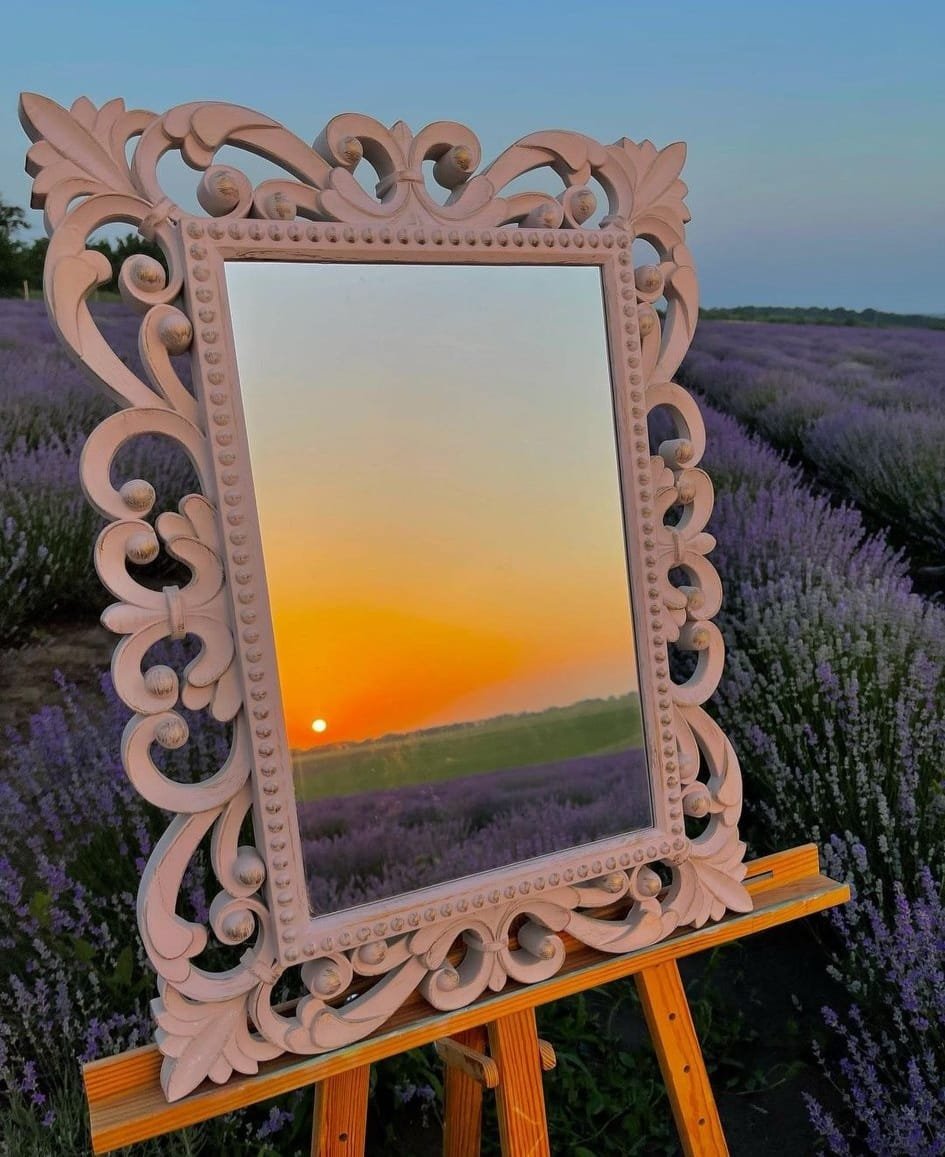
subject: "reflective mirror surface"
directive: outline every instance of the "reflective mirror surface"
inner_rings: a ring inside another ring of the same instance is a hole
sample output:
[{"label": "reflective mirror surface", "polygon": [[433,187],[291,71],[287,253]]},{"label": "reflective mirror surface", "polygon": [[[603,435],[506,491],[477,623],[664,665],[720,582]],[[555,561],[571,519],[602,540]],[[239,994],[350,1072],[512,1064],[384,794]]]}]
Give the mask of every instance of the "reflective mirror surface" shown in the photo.
[{"label": "reflective mirror surface", "polygon": [[335,910],[648,826],[652,821],[639,698],[599,272],[592,268],[233,263],[226,273],[273,621],[288,740],[292,747],[302,844],[313,911]]}]

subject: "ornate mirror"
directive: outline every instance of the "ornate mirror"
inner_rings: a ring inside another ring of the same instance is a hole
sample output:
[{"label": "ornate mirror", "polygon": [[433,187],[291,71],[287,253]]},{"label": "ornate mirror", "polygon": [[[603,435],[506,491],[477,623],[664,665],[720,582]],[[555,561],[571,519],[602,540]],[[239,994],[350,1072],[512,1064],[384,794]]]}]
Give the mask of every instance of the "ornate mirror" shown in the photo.
[{"label": "ornate mirror", "polygon": [[[44,206],[50,235],[45,295],[63,343],[121,407],[88,438],[81,471],[89,499],[108,521],[94,552],[99,574],[116,599],[103,619],[119,635],[112,676],[131,713],[122,748],[127,772],[145,798],[174,815],[141,880],[138,923],[160,987],[155,1007],[169,1099],[284,1052],[323,1053],[375,1032],[409,999],[450,1011],[512,983],[538,983],[556,975],[574,945],[621,954],[752,904],[743,886],[740,773],[728,741],[702,708],[721,675],[720,581],[708,560],[712,485],[701,468],[704,428],[693,398],[673,381],[698,315],[695,277],[684,239],[683,149],[544,131],[516,143],[483,170],[474,134],[448,121],[412,133],[352,113],[334,118],[312,147],[269,118],[233,105],[185,104],[162,116],[80,100],[68,111],[37,95],[22,98],[35,205]],[[122,296],[140,312],[141,375],[116,357],[86,303],[108,274],[88,237],[119,220],[159,243],[166,263],[136,255],[122,268]],[[201,489],[155,517],[151,482],[120,477],[115,455],[131,440],[160,434],[190,455]],[[226,728],[228,755],[189,783],[169,773],[160,752],[185,746],[202,716]],[[174,205],[158,181],[158,161],[172,150],[201,172],[198,215]],[[182,881],[206,855],[216,890],[206,922],[183,910]],[[287,175],[257,183],[215,157],[227,145],[274,161]],[[166,553],[185,569],[180,581],[147,584],[135,566]],[[190,639],[197,651],[182,670],[153,656],[162,639]],[[559,191],[506,191],[534,168],[548,170]],[[661,409],[673,432],[651,447],[646,415]],[[176,368],[190,358],[192,390]]]}]

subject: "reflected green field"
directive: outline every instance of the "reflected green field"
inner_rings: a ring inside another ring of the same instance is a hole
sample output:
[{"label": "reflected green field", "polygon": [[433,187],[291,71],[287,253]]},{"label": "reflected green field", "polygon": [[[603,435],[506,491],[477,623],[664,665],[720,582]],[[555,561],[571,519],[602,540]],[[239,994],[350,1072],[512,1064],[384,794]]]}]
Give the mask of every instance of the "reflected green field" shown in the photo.
[{"label": "reflected green field", "polygon": [[460,777],[643,747],[642,717],[637,693],[619,697],[591,700],[542,712],[499,716],[487,720],[442,727],[355,744],[333,745],[295,754],[293,759],[298,802],[418,784],[444,781]]}]

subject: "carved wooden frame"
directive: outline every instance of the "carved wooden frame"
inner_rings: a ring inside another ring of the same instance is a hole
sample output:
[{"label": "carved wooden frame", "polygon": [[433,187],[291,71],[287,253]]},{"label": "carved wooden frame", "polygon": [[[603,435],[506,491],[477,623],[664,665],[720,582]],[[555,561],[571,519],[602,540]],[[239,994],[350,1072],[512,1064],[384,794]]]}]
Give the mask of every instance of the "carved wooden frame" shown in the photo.
[{"label": "carved wooden frame", "polygon": [[[697,404],[672,378],[689,346],[697,315],[697,284],[684,238],[683,146],[621,140],[609,147],[572,132],[541,132],[522,139],[479,173],[480,145],[468,128],[447,121],[417,133],[351,113],[334,118],[312,147],[261,113],[225,104],[186,103],[162,115],[79,99],[68,111],[42,96],[24,94],[19,115],[33,143],[26,162],[50,237],[44,283],[50,317],[68,351],[121,406],[88,437],[80,472],[89,501],[109,520],[94,549],[98,574],[117,599],[102,620],[121,636],[111,665],[117,692],[132,711],[122,742],[123,766],[146,800],[175,814],[143,873],[138,898],[139,931],[159,981],[155,1008],[167,1099],[183,1097],[207,1077],[220,1083],[286,1051],[313,1055],[354,1042],[380,1027],[417,988],[434,1009],[457,1010],[489,989],[550,978],[565,960],[561,931],[603,952],[620,953],[652,945],[677,929],[751,908],[737,826],[741,805],[741,774],[729,741],[702,708],[720,679],[724,643],[712,620],[721,602],[721,584],[706,556],[715,541],[704,529],[714,500],[711,481],[698,466],[706,439]],[[338,913],[309,914],[223,269],[231,259],[566,264],[597,265],[602,272],[654,823],[651,828]],[[105,257],[85,246],[93,230],[121,220],[162,246],[170,273],[150,257],[132,256],[120,270],[121,295],[142,314],[139,344],[146,382],[113,353],[87,307],[88,296],[112,276]],[[111,484],[112,459],[127,440],[155,432],[178,441],[195,465],[202,493],[182,496],[178,511],[147,521],[155,495],[145,479]],[[149,755],[152,743],[171,749],[189,740],[177,703],[233,724],[231,751],[223,766],[197,784],[178,784],[162,774]],[[212,973],[194,962],[208,943],[208,928],[177,913],[180,886],[191,859],[208,836],[219,891],[210,905],[209,929],[222,944],[251,944],[233,968]],[[190,215],[168,200],[157,179],[158,160],[173,149],[203,175],[196,195],[207,216]],[[187,585],[151,591],[132,578],[126,563],[152,560],[162,547],[193,572]],[[255,186],[234,166],[213,164],[224,144],[266,157],[289,175]],[[165,665],[141,667],[152,644],[189,634],[201,640],[200,654],[179,674]],[[502,193],[509,182],[536,168],[552,169],[562,192]],[[298,964],[302,996],[290,1011],[272,1006],[273,989],[284,970]],[[656,405],[670,413],[677,433],[650,455],[645,418]],[[692,676],[673,682],[668,647],[699,653]],[[170,357],[191,351],[195,392],[181,383]],[[632,244],[639,237],[656,248],[660,263],[634,267]],[[374,197],[351,174],[364,159],[379,175]],[[591,226],[597,202],[589,181],[604,188],[607,215]],[[444,204],[430,196],[422,165],[449,194]],[[251,813],[256,846],[239,846],[240,827]],[[687,836],[686,816],[702,821],[698,836]],[[665,295],[665,320],[652,306]],[[125,148],[137,136],[130,165]]]}]

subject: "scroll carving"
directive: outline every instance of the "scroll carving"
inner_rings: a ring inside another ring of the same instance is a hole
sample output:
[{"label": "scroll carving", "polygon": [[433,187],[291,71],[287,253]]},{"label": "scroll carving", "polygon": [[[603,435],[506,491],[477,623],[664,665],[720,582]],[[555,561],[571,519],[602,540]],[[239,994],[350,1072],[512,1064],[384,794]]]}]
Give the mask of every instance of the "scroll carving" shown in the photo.
[{"label": "scroll carving", "polygon": [[[69,110],[29,93],[20,101],[35,207],[43,208],[50,238],[44,283],[50,316],[66,349],[120,407],[89,436],[80,469],[88,499],[109,521],[95,548],[97,572],[115,600],[102,619],[120,638],[112,661],[116,689],[132,713],[121,745],[124,766],[140,794],[175,815],[143,873],[138,900],[140,933],[159,978],[155,1010],[167,1098],[183,1097],[205,1079],[221,1082],[285,1051],[313,1054],[344,1046],[379,1028],[415,990],[437,1010],[457,1009],[512,980],[526,984],[553,976],[566,959],[561,932],[604,952],[625,952],[655,943],[675,930],[750,909],[738,832],[742,780],[731,744],[703,708],[720,678],[724,644],[712,620],[720,606],[722,586],[707,556],[715,542],[705,529],[714,499],[710,479],[699,467],[706,439],[698,406],[673,377],[689,345],[697,317],[697,284],[685,237],[684,146],[619,141],[607,146],[572,132],[540,132],[524,138],[484,168],[475,134],[452,121],[431,124],[415,135],[400,121],[390,128],[360,114],[339,115],[310,145],[273,120],[244,107],[186,103],[162,115],[79,99]],[[643,440],[635,445],[645,591],[653,622],[652,711],[662,823],[618,853],[589,853],[584,869],[548,870],[533,883],[462,890],[431,915],[393,913],[361,936],[298,940],[287,881],[301,870],[278,805],[263,691],[253,683],[252,654],[238,641],[240,498],[225,482],[237,449],[229,427],[176,373],[174,358],[199,348],[211,402],[225,365],[202,262],[214,244],[316,242],[359,248],[404,245],[572,252],[583,247],[612,251],[627,346],[635,438],[654,406],[668,410],[676,432],[653,456]],[[141,255],[127,259],[119,276],[122,298],[140,313],[141,376],[115,355],[87,307],[90,294],[112,276],[106,260],[87,245],[95,229],[123,221],[160,245],[168,266]],[[201,493],[181,496],[178,509],[149,521],[156,490],[146,478],[113,482],[114,457],[128,441],[157,433],[180,446],[194,465]],[[197,783],[179,783],[165,775],[151,753],[187,744],[190,731],[180,707],[231,725],[230,750],[223,764]],[[206,925],[180,915],[178,899],[186,869],[207,840],[218,889]],[[158,161],[173,150],[201,174],[196,195],[207,217],[193,217],[175,205],[158,182]],[[187,583],[149,590],[127,568],[167,552],[191,572]],[[224,145],[277,163],[286,176],[255,184],[237,168],[215,162]],[[200,641],[199,654],[181,672],[147,659],[155,643],[188,635]],[[301,996],[291,1013],[272,1006],[273,991],[286,966],[296,963]],[[561,192],[505,192],[509,184],[535,169],[550,169],[561,182]],[[246,948],[235,964],[217,972],[199,962],[209,942]],[[669,645],[698,654],[687,682],[673,683],[665,655]],[[640,238],[654,246],[659,261],[634,268],[631,243]],[[373,194],[354,175],[359,166],[371,166],[377,178]],[[247,816],[254,820],[255,847],[239,843]],[[441,197],[431,192],[424,167],[429,161]],[[686,817],[702,825],[693,839],[685,831]]]}]

